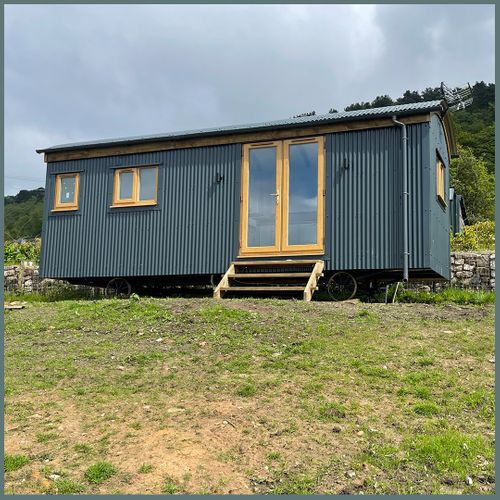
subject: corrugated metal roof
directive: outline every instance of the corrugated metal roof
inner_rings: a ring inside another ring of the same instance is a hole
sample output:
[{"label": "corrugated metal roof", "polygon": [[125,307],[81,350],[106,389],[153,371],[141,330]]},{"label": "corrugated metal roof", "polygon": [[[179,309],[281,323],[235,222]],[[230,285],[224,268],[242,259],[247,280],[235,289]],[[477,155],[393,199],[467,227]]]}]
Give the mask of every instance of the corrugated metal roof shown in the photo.
[{"label": "corrugated metal roof", "polygon": [[150,135],[92,141],[64,144],[35,150],[39,153],[105,146],[117,145],[179,139],[206,136],[213,136],[264,130],[282,128],[292,128],[296,126],[327,124],[346,121],[354,121],[365,118],[372,119],[394,115],[410,115],[416,112],[442,111],[444,107],[444,101],[435,100],[429,101],[352,111],[310,116],[249,124],[200,129]]}]

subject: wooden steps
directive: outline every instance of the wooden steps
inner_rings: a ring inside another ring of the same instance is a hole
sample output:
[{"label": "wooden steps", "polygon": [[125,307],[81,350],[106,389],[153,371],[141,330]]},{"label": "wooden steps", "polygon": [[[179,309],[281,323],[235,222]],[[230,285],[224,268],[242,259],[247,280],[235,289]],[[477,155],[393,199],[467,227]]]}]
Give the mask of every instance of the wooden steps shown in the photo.
[{"label": "wooden steps", "polygon": [[[272,273],[273,278],[302,278],[309,277],[311,273]],[[268,278],[270,273],[244,273],[242,274],[236,274],[230,276],[233,278]]]},{"label": "wooden steps", "polygon": [[245,286],[241,287],[229,286],[227,287],[221,287],[221,291],[253,291],[251,292],[258,291],[256,292],[263,291],[296,292],[304,292],[304,286]]},{"label": "wooden steps", "polygon": [[304,300],[310,301],[317,288],[319,278],[323,276],[324,262],[320,260],[252,260],[250,261],[238,261],[232,262],[220,282],[214,290],[214,298],[220,298],[233,294],[241,296],[243,294],[264,294],[273,296],[273,294],[301,294]]}]

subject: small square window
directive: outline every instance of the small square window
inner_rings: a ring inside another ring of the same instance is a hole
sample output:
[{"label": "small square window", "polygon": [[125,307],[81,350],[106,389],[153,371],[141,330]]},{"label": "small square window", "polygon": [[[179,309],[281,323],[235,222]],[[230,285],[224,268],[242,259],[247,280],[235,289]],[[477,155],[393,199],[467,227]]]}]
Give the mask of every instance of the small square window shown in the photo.
[{"label": "small square window", "polygon": [[132,206],[155,205],[157,204],[158,166],[145,166],[130,168],[116,169],[114,175],[113,198],[112,207]]},{"label": "small square window", "polygon": [[447,205],[445,195],[445,167],[444,163],[437,154],[436,163],[436,191],[438,200],[445,206]]},{"label": "small square window", "polygon": [[56,177],[54,203],[53,211],[76,210],[78,209],[79,186],[79,173],[70,173],[66,174],[57,174]]}]

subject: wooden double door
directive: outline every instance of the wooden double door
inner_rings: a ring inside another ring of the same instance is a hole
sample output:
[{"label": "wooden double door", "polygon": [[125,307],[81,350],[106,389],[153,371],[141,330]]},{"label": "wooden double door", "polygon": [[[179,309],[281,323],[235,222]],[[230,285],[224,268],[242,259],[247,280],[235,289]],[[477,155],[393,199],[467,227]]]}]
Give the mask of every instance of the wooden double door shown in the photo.
[{"label": "wooden double door", "polygon": [[246,144],[243,151],[242,191],[241,196],[240,256],[318,255],[324,254],[324,140],[322,136],[309,138]]}]

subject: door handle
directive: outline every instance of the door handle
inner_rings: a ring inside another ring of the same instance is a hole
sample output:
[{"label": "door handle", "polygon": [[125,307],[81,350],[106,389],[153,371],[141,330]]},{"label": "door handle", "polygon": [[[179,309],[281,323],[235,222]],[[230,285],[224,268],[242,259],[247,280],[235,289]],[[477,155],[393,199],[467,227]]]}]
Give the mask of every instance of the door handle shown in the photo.
[{"label": "door handle", "polygon": [[279,192],[275,192],[277,193],[271,193],[270,196],[275,196],[276,198],[276,204],[279,204]]}]

